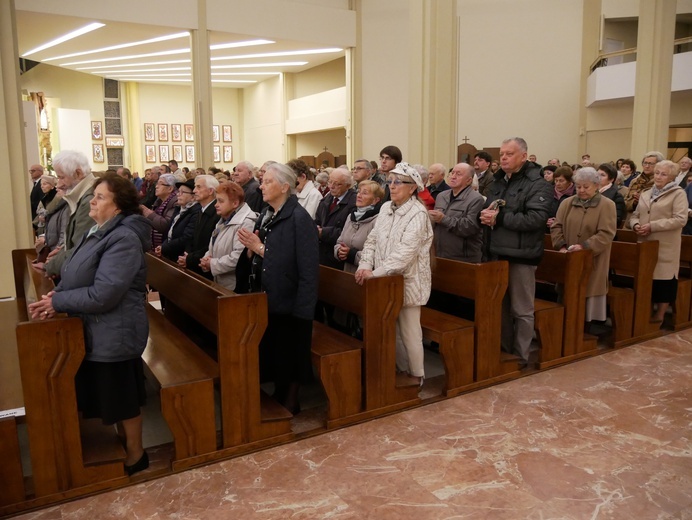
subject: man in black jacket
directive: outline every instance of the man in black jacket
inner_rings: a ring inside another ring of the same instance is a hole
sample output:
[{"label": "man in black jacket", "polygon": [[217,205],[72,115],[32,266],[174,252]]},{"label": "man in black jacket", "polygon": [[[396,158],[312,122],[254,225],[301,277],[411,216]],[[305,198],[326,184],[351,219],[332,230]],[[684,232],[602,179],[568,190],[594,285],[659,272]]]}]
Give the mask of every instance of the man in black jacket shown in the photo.
[{"label": "man in black jacket", "polygon": [[29,172],[33,186],[30,195],[30,201],[32,217],[32,220],[36,218],[37,207],[44,195],[41,186],[41,178],[44,173],[44,169],[42,165],[38,164],[33,164],[30,168]]},{"label": "man in black jacket", "polygon": [[248,161],[240,161],[233,170],[232,176],[233,180],[243,188],[245,201],[251,209],[259,214],[265,206],[259,183],[254,177],[254,166]]},{"label": "man in black jacket", "polygon": [[211,273],[202,271],[199,265],[201,259],[207,252],[212,234],[219,219],[215,206],[215,191],[219,184],[218,180],[210,175],[198,175],[194,181],[194,192],[195,198],[201,207],[195,226],[191,242],[185,248],[185,254],[178,257],[178,264],[207,278],[212,279]]},{"label": "man in black jacket", "polygon": [[494,181],[488,186],[486,207],[480,214],[481,223],[490,227],[489,238],[489,255],[492,260],[507,260],[509,264],[509,283],[502,310],[502,350],[519,356],[524,364],[528,364],[534,324],[535,271],[542,258],[545,227],[552,196],[551,185],[541,177],[540,168],[527,161],[527,145],[524,139],[517,137],[504,140],[500,149],[501,167],[494,175]]},{"label": "man in black jacket", "polygon": [[319,203],[315,217],[315,222],[318,228],[319,242],[319,258],[320,264],[343,270],[344,262],[337,260],[334,255],[334,247],[351,211],[355,207],[357,194],[352,188],[353,180],[351,172],[345,167],[340,167],[333,170],[329,176],[329,185],[330,192]]}]

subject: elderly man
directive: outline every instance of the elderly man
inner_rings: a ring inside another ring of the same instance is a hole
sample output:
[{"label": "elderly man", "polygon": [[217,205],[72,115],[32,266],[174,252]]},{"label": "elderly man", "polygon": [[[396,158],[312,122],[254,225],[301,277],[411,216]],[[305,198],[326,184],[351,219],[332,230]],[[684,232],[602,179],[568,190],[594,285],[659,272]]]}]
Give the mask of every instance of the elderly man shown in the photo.
[{"label": "elderly man", "polygon": [[488,189],[486,208],[481,211],[480,222],[489,227],[489,251],[491,259],[507,260],[509,264],[509,285],[503,302],[502,315],[502,350],[520,356],[521,363],[528,366],[534,323],[535,271],[543,256],[545,227],[553,194],[551,186],[541,175],[541,169],[527,161],[527,143],[520,136],[504,140],[500,148],[501,168],[494,175],[494,180]]},{"label": "elderly man", "polygon": [[253,174],[254,170],[254,166],[248,161],[241,161],[235,167],[232,174],[232,179],[243,188],[246,203],[255,213],[260,213],[265,204],[264,203],[259,182],[255,179]]},{"label": "elderly man", "polygon": [[474,170],[468,163],[458,163],[449,175],[449,183],[450,189],[440,193],[435,202],[435,209],[428,212],[431,220],[434,224],[434,239],[437,256],[467,262],[477,263],[481,261],[482,253],[482,236],[479,216],[484,204],[484,198],[470,186],[473,182]]},{"label": "elderly man", "polygon": [[30,201],[32,217],[33,221],[36,217],[36,213],[38,205],[44,195],[41,186],[41,178],[44,173],[44,169],[42,165],[39,164],[35,164],[30,166],[29,172],[32,183],[32,189],[30,195]]},{"label": "elderly man", "polygon": [[678,162],[680,170],[675,180],[678,185],[683,188],[687,187],[687,179],[692,173],[691,169],[692,165],[692,160],[688,157],[684,157]]},{"label": "elderly man", "polygon": [[74,247],[76,247],[83,236],[96,222],[89,216],[90,210],[90,202],[93,197],[93,185],[95,178],[91,172],[89,161],[85,155],[76,151],[67,150],[59,153],[53,158],[53,167],[58,178],[57,189],[66,192],[63,198],[67,203],[70,209],[70,216],[65,233],[64,247],[51,253],[47,262],[44,267],[47,275],[55,277],[60,275],[60,271],[64,262]]},{"label": "elderly man", "polygon": [[185,253],[178,257],[178,265],[185,267],[209,279],[213,278],[210,272],[204,272],[200,267],[200,260],[206,254],[212,234],[220,217],[217,215],[215,205],[216,201],[215,192],[220,182],[212,175],[204,174],[195,177],[193,194],[195,199],[200,204],[200,211],[197,217],[192,238],[185,249]]},{"label": "elderly man", "polygon": [[161,166],[153,166],[150,171],[149,175],[147,179],[148,183],[149,183],[145,194],[140,203],[145,206],[151,210],[157,199],[156,192],[156,187],[159,177],[161,173]]},{"label": "elderly man", "polygon": [[184,172],[180,169],[177,160],[170,160],[168,164],[170,169],[170,173],[175,176],[176,182],[185,182],[186,178]]},{"label": "elderly man", "polygon": [[445,182],[445,178],[447,171],[445,166],[440,163],[434,163],[428,167],[428,189],[432,197],[436,200],[438,195],[446,190],[450,189],[449,185]]},{"label": "elderly man", "polygon": [[625,203],[628,213],[627,221],[632,212],[636,209],[640,195],[644,191],[650,189],[653,185],[654,180],[653,176],[655,167],[660,161],[664,160],[663,156],[660,152],[652,151],[645,154],[642,163],[642,172],[630,183],[628,195],[625,198]]},{"label": "elderly man", "polygon": [[315,221],[318,228],[320,264],[343,270],[344,262],[336,259],[334,255],[334,246],[342,231],[351,210],[355,207],[357,194],[352,188],[354,182],[350,171],[345,167],[340,167],[333,170],[329,176],[329,193],[321,200],[316,212]]},{"label": "elderly man", "polygon": [[493,180],[493,175],[490,167],[492,160],[492,156],[487,152],[481,151],[474,154],[474,169],[478,179],[478,190],[481,195],[486,196],[488,187]]}]

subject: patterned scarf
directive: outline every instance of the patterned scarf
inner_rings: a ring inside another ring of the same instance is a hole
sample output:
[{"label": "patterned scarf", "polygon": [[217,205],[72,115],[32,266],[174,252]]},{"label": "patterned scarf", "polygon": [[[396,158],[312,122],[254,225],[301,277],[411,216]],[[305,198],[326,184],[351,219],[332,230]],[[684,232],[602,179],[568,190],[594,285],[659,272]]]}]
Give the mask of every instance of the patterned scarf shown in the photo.
[{"label": "patterned scarf", "polygon": [[[161,216],[164,214],[171,200],[175,197],[177,192],[173,190],[166,200],[159,205],[154,207],[153,210],[155,213]],[[162,244],[163,238],[163,234],[157,231],[152,227],[151,233],[152,245],[152,249],[155,249]]]},{"label": "patterned scarf", "polygon": [[674,188],[678,185],[675,180],[670,182],[660,189],[659,189],[654,185],[652,188],[651,202],[653,202],[662,195],[668,191]]}]

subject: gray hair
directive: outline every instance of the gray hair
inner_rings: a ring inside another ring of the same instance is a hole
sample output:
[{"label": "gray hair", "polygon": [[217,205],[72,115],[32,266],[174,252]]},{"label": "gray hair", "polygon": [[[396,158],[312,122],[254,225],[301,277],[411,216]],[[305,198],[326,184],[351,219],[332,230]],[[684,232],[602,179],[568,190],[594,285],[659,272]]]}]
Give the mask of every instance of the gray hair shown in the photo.
[{"label": "gray hair", "polygon": [[271,172],[273,173],[276,181],[281,185],[288,185],[290,190],[289,193],[294,195],[297,182],[297,177],[292,168],[284,164],[278,163],[274,163],[267,168],[265,174]]},{"label": "gray hair", "polygon": [[277,161],[271,160],[267,160],[269,161],[265,161],[260,169],[264,169],[266,172],[266,169],[270,166],[274,164],[277,164]]},{"label": "gray hair", "polygon": [[219,185],[219,181],[214,176],[207,174],[200,174],[195,177],[195,185],[199,180],[203,181],[206,188],[216,190]]},{"label": "gray hair", "polygon": [[172,174],[164,174],[159,177],[160,182],[162,180],[164,184],[170,187],[175,187],[176,179],[174,175]]},{"label": "gray hair", "polygon": [[412,167],[417,170],[420,175],[424,185],[428,182],[429,172],[427,168],[420,164],[416,164]]},{"label": "gray hair", "polygon": [[329,178],[329,177],[328,173],[324,172],[320,172],[316,175],[315,180],[319,183],[321,183],[321,181],[325,181],[328,182]]},{"label": "gray hair", "polygon": [[252,163],[246,160],[242,160],[244,161],[241,161],[236,164],[236,168],[243,165],[246,166],[251,173],[254,171],[254,167]]},{"label": "gray hair", "polygon": [[330,173],[339,173],[344,177],[345,181],[350,189],[354,184],[354,180],[351,172],[347,167],[342,165],[335,169]]},{"label": "gray hair", "polygon": [[527,142],[522,138],[520,137],[512,137],[502,141],[502,144],[507,144],[511,142],[515,142],[518,145],[522,152],[527,152],[528,148]]},{"label": "gray hair", "polygon": [[40,180],[48,183],[55,187],[57,183],[57,178],[53,176],[48,174],[45,174],[41,176]]},{"label": "gray hair", "polygon": [[66,150],[58,153],[53,159],[52,163],[54,169],[59,169],[67,176],[73,178],[76,171],[81,170],[85,177],[91,173],[91,168],[87,158],[82,152],[71,150]]},{"label": "gray hair", "polygon": [[667,160],[662,160],[655,166],[660,167],[667,168],[668,174],[669,179],[674,179],[677,175],[679,171],[679,165],[673,161]]},{"label": "gray hair", "polygon": [[364,158],[361,158],[354,161],[354,164],[359,163],[365,163],[369,171],[372,171],[372,166],[369,160]]},{"label": "gray hair", "polygon": [[615,183],[617,186],[622,186],[625,180],[625,178],[624,174],[620,171],[618,171],[617,174],[616,178]]},{"label": "gray hair", "polygon": [[664,157],[660,152],[656,151],[650,151],[645,154],[642,160],[642,162],[647,159],[645,158],[654,157],[658,163],[664,160]]},{"label": "gray hair", "polygon": [[575,183],[580,182],[589,182],[598,185],[600,184],[600,177],[596,169],[592,167],[584,167],[577,170],[574,176],[573,180]]}]

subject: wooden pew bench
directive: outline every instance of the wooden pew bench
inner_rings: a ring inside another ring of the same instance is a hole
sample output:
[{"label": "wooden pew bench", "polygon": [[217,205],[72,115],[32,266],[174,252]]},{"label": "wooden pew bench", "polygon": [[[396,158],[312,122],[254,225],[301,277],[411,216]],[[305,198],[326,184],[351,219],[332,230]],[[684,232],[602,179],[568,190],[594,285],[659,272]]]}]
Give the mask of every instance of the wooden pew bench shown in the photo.
[{"label": "wooden pew bench", "polygon": [[[0,455],[4,466],[0,473],[0,516],[24,508],[93,492],[128,482],[123,463],[126,454],[117,441],[114,430],[101,428],[95,439],[97,446],[86,445],[77,410],[74,377],[84,357],[84,339],[81,319],[59,314],[48,320],[30,320],[28,306],[53,289],[53,283],[30,266],[37,254],[34,249],[12,251],[15,288],[17,299],[13,302],[2,302],[2,331],[16,338],[16,342],[3,341],[3,379],[1,404],[3,409],[24,407],[32,470],[29,486],[25,487],[17,438],[17,421],[13,416],[0,420]],[[89,453],[100,455],[97,460],[89,460]],[[12,374],[5,374],[6,369],[11,370]]]},{"label": "wooden pew bench", "polygon": [[[164,330],[180,329],[183,335],[194,338],[199,348],[216,352],[218,363],[218,376],[221,404],[222,448],[211,454],[216,448],[213,418],[213,390],[207,378],[195,383],[203,397],[203,401],[196,400],[193,393],[184,398],[178,394],[184,386],[175,386],[169,396],[161,395],[169,402],[166,407],[179,423],[180,442],[176,441],[176,452],[181,448],[187,459],[174,461],[174,470],[237,452],[240,446],[257,447],[285,441],[293,437],[290,421],[293,415],[261,391],[259,379],[259,344],[267,324],[267,307],[266,294],[260,293],[239,295],[187,270],[183,270],[170,261],[147,254],[148,274],[147,282],[165,298],[164,314],[166,321]],[[197,427],[191,414],[195,406],[204,407],[204,425]],[[157,355],[154,361],[145,350],[146,363],[167,362],[167,355]],[[187,341],[175,348],[191,350],[192,346]],[[196,357],[202,370],[203,364],[198,352]],[[208,338],[216,342],[216,346],[208,344]],[[189,405],[182,403],[190,398]]]},{"label": "wooden pew bench", "polygon": [[[338,426],[416,405],[420,402],[417,385],[398,384],[396,376],[395,353],[395,329],[397,317],[403,303],[403,277],[399,275],[367,279],[363,287],[356,283],[353,274],[320,265],[319,300],[362,319],[363,340],[360,341],[318,322],[314,322],[312,350],[313,362],[319,374],[329,403],[328,427]],[[324,374],[330,374],[330,379],[325,378]]]},{"label": "wooden pew bench", "polygon": [[[508,284],[508,262],[491,262],[480,264],[467,263],[443,258],[436,258],[432,276],[432,287],[434,291],[475,301],[473,321],[459,318],[448,314],[458,314],[457,309],[433,309],[427,306],[422,309],[421,322],[424,328],[424,335],[439,343],[447,378],[445,395],[450,396],[496,381],[507,380],[520,374],[518,358],[501,352],[501,321],[502,303]],[[445,333],[453,338],[446,347],[434,337],[444,337]],[[468,347],[471,340],[474,349]]]},{"label": "wooden pew bench", "polygon": [[539,368],[546,368],[596,354],[597,350],[597,338],[584,333],[586,297],[587,287],[593,264],[591,251],[580,251],[565,253],[550,250],[546,250],[536,272],[537,283],[547,282],[553,285],[558,284],[562,287],[562,302],[558,303],[541,299],[535,299],[535,327],[541,346]]},{"label": "wooden pew bench", "polygon": [[[673,307],[673,319],[672,323],[675,330],[686,328],[692,324],[692,236],[682,235],[681,240],[680,267],[678,282],[678,291],[676,301]],[[632,243],[637,243],[637,234],[631,230],[619,229],[616,236],[617,241]]]},{"label": "wooden pew bench", "polygon": [[[657,336],[660,332],[657,324],[651,324],[650,320],[652,307],[651,302],[652,276],[658,257],[658,242],[628,243],[615,240],[612,245],[610,261],[611,273],[616,272],[616,276],[611,275],[611,282],[607,296],[610,317],[613,325],[613,333],[610,341],[616,348]],[[631,280],[631,287],[618,286],[619,278],[623,275]]]}]

